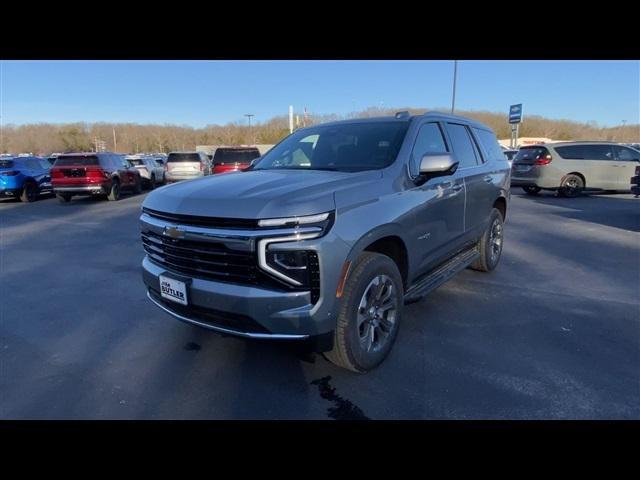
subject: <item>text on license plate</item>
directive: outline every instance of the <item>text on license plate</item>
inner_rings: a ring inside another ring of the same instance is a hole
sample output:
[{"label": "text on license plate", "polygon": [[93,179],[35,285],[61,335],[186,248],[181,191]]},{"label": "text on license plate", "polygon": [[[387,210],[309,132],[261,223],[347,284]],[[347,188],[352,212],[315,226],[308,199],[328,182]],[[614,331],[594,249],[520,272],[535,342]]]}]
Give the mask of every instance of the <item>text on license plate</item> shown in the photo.
[{"label": "text on license plate", "polygon": [[167,277],[161,275],[159,276],[160,284],[160,291],[163,298],[185,305],[187,305],[186,283]]}]

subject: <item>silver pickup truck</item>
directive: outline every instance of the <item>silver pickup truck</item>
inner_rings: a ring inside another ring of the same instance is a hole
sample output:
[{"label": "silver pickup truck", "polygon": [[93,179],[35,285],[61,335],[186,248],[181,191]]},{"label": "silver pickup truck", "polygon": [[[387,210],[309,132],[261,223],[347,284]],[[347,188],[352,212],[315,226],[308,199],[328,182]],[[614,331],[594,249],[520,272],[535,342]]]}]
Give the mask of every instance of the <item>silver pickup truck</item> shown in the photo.
[{"label": "silver pickup truck", "polygon": [[313,347],[337,365],[363,373],[383,362],[395,342],[404,303],[416,301],[466,267],[489,272],[499,263],[503,242],[503,226],[510,198],[510,167],[493,133],[487,126],[466,118],[438,113],[413,116],[401,111],[394,116],[334,122],[297,130],[242,172],[213,176],[159,188],[146,197],[140,219],[145,256],[141,266],[149,300],[177,319],[215,331],[251,338],[313,342]]}]

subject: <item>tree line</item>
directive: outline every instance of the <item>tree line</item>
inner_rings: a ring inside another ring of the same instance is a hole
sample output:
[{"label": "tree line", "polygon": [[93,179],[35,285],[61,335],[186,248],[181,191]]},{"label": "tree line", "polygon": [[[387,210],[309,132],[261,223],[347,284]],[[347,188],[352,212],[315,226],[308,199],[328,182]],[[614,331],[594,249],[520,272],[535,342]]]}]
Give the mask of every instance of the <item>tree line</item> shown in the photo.
[{"label": "tree line", "polygon": [[[91,151],[96,148],[96,140],[104,142],[108,150],[124,153],[147,152],[167,152],[179,150],[194,150],[196,145],[275,144],[289,133],[288,116],[282,115],[251,126],[238,122],[196,128],[182,125],[164,125],[121,123],[75,123],[61,124],[39,123],[19,125],[2,125],[0,132],[0,153],[23,153],[46,154],[56,152]],[[556,140],[601,140],[628,143],[640,141],[640,124],[612,127],[602,127],[593,122],[584,123],[567,120],[557,120],[536,116],[527,116],[521,125],[519,135],[523,137],[544,137]],[[413,114],[423,114],[427,109],[415,108],[372,108],[344,115],[316,115],[304,121],[307,126],[342,119],[390,115],[397,111],[407,110]],[[500,139],[510,138],[510,129],[506,114],[482,111],[456,111],[457,114],[473,118],[490,126]]]}]

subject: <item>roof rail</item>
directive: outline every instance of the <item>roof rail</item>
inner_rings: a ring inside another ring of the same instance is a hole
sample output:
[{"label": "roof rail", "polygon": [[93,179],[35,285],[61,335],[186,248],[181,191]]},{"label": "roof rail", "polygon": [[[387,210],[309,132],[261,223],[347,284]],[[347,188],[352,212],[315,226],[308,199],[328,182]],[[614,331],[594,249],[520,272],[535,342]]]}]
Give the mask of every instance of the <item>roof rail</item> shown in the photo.
[{"label": "roof rail", "polygon": [[398,111],[400,112],[396,112],[394,116],[397,119],[403,119],[408,118],[411,116],[409,111]]}]

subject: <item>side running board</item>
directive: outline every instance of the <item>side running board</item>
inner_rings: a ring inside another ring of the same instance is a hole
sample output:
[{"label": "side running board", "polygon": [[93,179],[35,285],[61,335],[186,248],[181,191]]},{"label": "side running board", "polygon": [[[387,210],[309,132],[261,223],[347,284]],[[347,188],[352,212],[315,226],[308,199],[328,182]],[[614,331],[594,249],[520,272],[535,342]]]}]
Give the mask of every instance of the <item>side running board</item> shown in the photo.
[{"label": "side running board", "polygon": [[427,294],[447,281],[456,274],[468,267],[472,263],[479,258],[479,253],[475,247],[464,251],[458,254],[419,280],[411,286],[405,294],[404,300],[405,304],[415,302],[419,300]]}]

